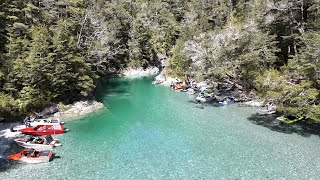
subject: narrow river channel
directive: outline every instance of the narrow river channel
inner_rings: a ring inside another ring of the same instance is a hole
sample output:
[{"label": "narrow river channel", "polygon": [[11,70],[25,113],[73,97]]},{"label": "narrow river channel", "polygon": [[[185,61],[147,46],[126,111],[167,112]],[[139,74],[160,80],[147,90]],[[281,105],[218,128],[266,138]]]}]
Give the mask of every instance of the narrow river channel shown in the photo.
[{"label": "narrow river channel", "polygon": [[54,159],[48,164],[11,164],[0,171],[0,179],[4,180],[15,179],[39,179],[43,180],[72,179],[164,179],[299,179],[320,179],[320,140],[319,135],[297,130],[285,130],[274,122],[269,126],[260,121],[253,115],[259,110],[248,107],[239,107],[235,104],[224,107],[208,105],[203,108],[198,108],[193,97],[184,93],[177,93],[166,87],[151,85],[151,78],[142,78],[138,79],[114,79],[105,81],[96,98],[104,103],[108,109],[76,121],[67,122],[66,127],[71,130],[59,138],[63,146],[55,148],[54,151],[59,158]]}]

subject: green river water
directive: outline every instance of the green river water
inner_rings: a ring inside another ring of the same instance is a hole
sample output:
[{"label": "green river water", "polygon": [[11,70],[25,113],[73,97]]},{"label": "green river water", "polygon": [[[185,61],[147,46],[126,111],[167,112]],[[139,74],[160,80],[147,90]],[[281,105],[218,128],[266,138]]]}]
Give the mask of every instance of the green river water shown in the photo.
[{"label": "green river water", "polygon": [[224,107],[219,107],[208,105],[202,109],[197,107],[193,97],[184,93],[175,92],[166,87],[151,85],[151,78],[141,78],[139,79],[116,79],[105,81],[97,97],[109,109],[75,121],[67,122],[66,126],[71,131],[58,138],[64,146],[55,148],[54,151],[60,158],[53,159],[49,164],[15,164],[0,172],[0,179],[37,179],[42,180],[49,179],[53,180],[60,179],[132,179],[136,180],[145,179],[282,179],[320,179],[320,142],[319,135],[309,134],[303,131],[279,127],[276,121],[271,121],[269,125],[259,120],[255,120],[252,115],[259,110],[246,107],[239,107],[235,104]]}]

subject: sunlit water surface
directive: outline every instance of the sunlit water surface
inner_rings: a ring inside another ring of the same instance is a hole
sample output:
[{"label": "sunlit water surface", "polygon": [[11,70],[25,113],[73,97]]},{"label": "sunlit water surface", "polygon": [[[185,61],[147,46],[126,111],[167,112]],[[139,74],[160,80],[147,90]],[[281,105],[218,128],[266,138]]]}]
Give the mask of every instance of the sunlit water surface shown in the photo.
[{"label": "sunlit water surface", "polygon": [[[115,79],[102,82],[103,86],[98,94],[98,99],[104,103],[108,108],[107,110],[76,121],[69,122],[65,125],[72,130],[59,138],[63,145],[54,149],[55,154],[60,157],[46,164],[17,164],[7,160],[2,160],[8,163],[0,172],[0,179],[39,179],[43,180],[48,179],[158,179],[320,179],[320,140],[318,135],[302,136],[296,133],[289,134],[275,131],[251,122],[247,118],[257,111],[256,109],[234,105],[223,107],[206,106],[202,109],[197,107],[192,96],[182,93],[175,92],[166,87],[151,85],[151,79]],[[11,149],[5,153],[1,150],[2,156],[15,151]]]}]

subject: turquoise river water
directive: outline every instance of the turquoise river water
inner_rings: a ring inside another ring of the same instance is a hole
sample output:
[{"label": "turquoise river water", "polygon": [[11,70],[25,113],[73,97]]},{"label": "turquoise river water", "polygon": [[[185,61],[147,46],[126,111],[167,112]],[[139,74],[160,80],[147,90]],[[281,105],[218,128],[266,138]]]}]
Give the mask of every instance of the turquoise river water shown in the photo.
[{"label": "turquoise river water", "polygon": [[136,180],[145,179],[218,179],[320,179],[320,140],[319,135],[305,133],[304,131],[282,128],[275,122],[264,123],[253,115],[258,109],[243,107],[238,107],[236,104],[224,107],[208,105],[203,108],[198,108],[193,97],[184,93],[175,92],[166,87],[151,85],[151,78],[142,78],[138,79],[115,79],[106,81],[96,97],[107,106],[106,110],[72,122],[67,122],[66,126],[71,131],[59,137],[63,146],[55,148],[54,152],[61,157],[53,159],[50,163],[42,164],[13,164],[0,171],[0,179],[6,180],[17,179],[38,179],[42,180],[71,179],[132,179]]}]

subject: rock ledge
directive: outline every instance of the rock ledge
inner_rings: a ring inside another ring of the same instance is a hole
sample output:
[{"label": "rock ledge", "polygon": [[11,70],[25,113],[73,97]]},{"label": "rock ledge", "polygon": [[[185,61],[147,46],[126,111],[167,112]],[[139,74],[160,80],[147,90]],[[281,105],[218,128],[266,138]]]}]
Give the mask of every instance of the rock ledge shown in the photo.
[{"label": "rock ledge", "polygon": [[70,105],[63,106],[57,105],[57,107],[58,111],[54,113],[54,114],[50,116],[54,118],[59,118],[64,121],[69,120],[77,119],[81,117],[97,111],[100,110],[104,109],[105,106],[100,102],[98,102],[94,100],[87,100],[85,101],[79,101],[74,103]]}]

